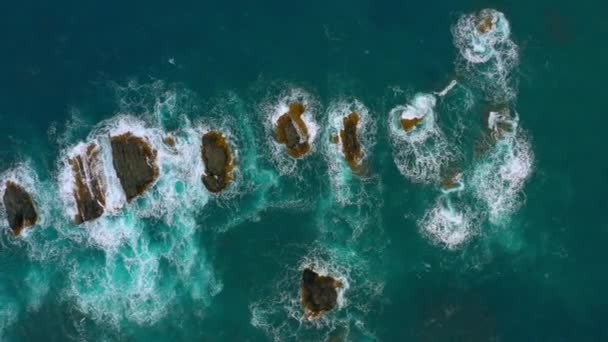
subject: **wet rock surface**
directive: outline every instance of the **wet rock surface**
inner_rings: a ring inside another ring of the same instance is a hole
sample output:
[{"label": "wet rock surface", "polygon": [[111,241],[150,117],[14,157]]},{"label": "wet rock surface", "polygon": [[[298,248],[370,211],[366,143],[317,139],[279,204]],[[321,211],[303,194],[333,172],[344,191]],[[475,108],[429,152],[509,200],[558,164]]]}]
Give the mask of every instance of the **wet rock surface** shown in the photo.
[{"label": "wet rock surface", "polygon": [[357,169],[360,165],[363,154],[362,152],[360,143],[358,139],[358,126],[360,119],[358,113],[354,112],[343,119],[343,128],[340,132],[340,138],[342,142],[342,149],[345,159],[353,170]]},{"label": "wet rock surface", "polygon": [[143,138],[135,136],[129,132],[118,136],[111,137],[112,156],[114,168],[120,181],[122,187],[129,202],[147,190],[159,176],[159,170],[156,163],[157,151]]},{"label": "wet rock surface", "polygon": [[104,213],[105,201],[105,185],[103,179],[103,167],[100,155],[101,150],[99,146],[95,144],[89,144],[84,152],[68,160],[71,167],[74,181],[74,196],[78,212],[73,220],[78,224],[98,218]]},{"label": "wet rock surface", "polygon": [[341,282],[329,276],[322,276],[307,267],[303,272],[302,279],[302,303],[306,311],[306,315],[310,317],[317,317],[325,312],[333,309],[337,303],[338,294],[337,289],[343,286]]},{"label": "wet rock surface", "polygon": [[203,135],[202,142],[202,157],[205,167],[205,174],[202,178],[202,182],[209,191],[216,193],[225,189],[231,181],[233,168],[231,152],[224,136],[220,132],[212,131]]},{"label": "wet rock surface", "polygon": [[23,229],[35,225],[37,221],[38,217],[31,195],[21,186],[11,181],[6,181],[6,188],[3,197],[3,201],[6,212],[9,225],[15,235],[19,235]]},{"label": "wet rock surface", "polygon": [[279,118],[276,123],[276,130],[275,132],[277,141],[286,146],[289,155],[295,158],[299,158],[310,152],[310,146],[308,142],[309,136],[307,127],[301,116],[305,113],[305,106],[301,103],[293,103],[289,105],[289,111],[281,116]]},{"label": "wet rock surface", "polygon": [[424,117],[415,117],[417,118],[405,119],[401,118],[401,123],[402,127],[406,132],[410,132],[419,124],[423,121]]}]

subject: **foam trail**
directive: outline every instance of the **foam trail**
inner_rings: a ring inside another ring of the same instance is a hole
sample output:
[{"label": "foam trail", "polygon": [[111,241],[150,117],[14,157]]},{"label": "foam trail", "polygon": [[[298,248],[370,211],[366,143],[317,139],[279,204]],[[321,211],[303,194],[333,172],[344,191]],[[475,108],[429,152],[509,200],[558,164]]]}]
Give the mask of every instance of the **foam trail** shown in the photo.
[{"label": "foam trail", "polygon": [[[443,133],[436,123],[436,115],[435,108],[437,100],[433,94],[419,93],[414,96],[409,104],[396,106],[389,112],[389,123],[391,139],[393,147],[393,155],[395,163],[402,174],[411,181],[417,183],[424,183],[435,182],[439,180],[441,167],[452,158],[453,154]],[[417,124],[407,132],[402,125],[402,120],[420,120]]]},{"label": "foam trail", "polygon": [[456,80],[452,80],[444,89],[438,92],[432,92],[436,95],[440,97],[443,97],[449,93],[458,83]]}]

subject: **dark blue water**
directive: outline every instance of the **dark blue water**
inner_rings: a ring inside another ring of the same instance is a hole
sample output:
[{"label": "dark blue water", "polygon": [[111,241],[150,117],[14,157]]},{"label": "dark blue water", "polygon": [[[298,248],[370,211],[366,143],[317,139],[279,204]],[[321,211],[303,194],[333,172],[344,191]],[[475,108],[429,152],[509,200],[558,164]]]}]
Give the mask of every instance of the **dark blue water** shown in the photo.
[{"label": "dark blue water", "polygon": [[[5,2],[0,5],[0,123],[0,165],[3,179],[21,179],[32,193],[43,220],[24,236],[12,237],[2,211],[0,261],[0,336],[6,341],[65,340],[159,340],[262,341],[268,340],[397,341],[602,341],[608,338],[603,319],[607,313],[606,273],[608,158],[603,151],[606,125],[604,98],[608,27],[603,17],[608,5],[600,1],[515,3],[507,1],[461,1],[421,3],[392,0],[284,3],[214,2]],[[62,195],[64,161],[79,142],[97,141],[122,128],[157,137],[172,132],[182,143],[178,155],[162,154],[161,177],[147,195],[104,218],[81,227],[70,222]],[[505,14],[511,33],[495,50],[506,51],[512,43],[517,55],[496,54],[481,64],[466,59],[455,40],[454,29],[463,15],[491,7]],[[293,96],[304,98],[319,128],[311,155],[296,162],[274,147],[268,116]],[[227,132],[237,152],[237,174],[228,194],[217,196],[206,193],[195,170],[199,167],[197,131],[208,126]],[[364,138],[370,176],[362,178],[349,172],[327,137],[333,132],[332,117],[355,99],[363,105],[369,125]],[[299,302],[300,272],[310,264],[348,282],[340,305],[319,320],[304,320]],[[396,131],[391,110],[414,103],[418,92],[436,100],[429,139],[417,142]],[[480,150],[487,109],[501,105],[518,114],[514,134]],[[446,169],[460,171],[464,188],[447,194],[439,189]],[[459,82],[446,96],[432,95],[446,87],[452,79]],[[415,166],[421,166],[424,175],[416,177]],[[499,61],[513,61],[502,70]]]}]

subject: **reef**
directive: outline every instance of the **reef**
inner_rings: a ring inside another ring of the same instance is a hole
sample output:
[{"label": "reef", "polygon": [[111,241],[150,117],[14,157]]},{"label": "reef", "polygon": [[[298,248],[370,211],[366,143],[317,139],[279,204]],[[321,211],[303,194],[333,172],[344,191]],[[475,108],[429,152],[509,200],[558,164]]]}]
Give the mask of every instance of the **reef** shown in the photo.
[{"label": "reef", "polygon": [[413,117],[415,118],[408,119],[402,118],[401,121],[402,128],[407,132],[411,132],[415,127],[423,121],[424,117]]},{"label": "reef", "polygon": [[9,225],[15,235],[19,235],[23,229],[35,225],[37,221],[38,217],[31,195],[21,186],[11,181],[7,181],[3,199]]},{"label": "reef", "polygon": [[302,279],[302,304],[305,308],[307,317],[317,317],[324,313],[333,309],[337,304],[338,293],[337,289],[342,288],[343,284],[339,281],[329,276],[322,276],[307,267],[303,272]]},{"label": "reef", "polygon": [[103,182],[103,171],[102,162],[100,156],[100,147],[92,143],[87,146],[85,152],[67,160],[71,167],[75,186],[73,194],[75,199],[78,212],[73,220],[78,224],[98,218],[104,213],[105,201],[105,185]]},{"label": "reef", "polygon": [[231,152],[228,144],[222,133],[215,131],[211,131],[203,135],[201,152],[203,161],[205,166],[205,173],[202,177],[202,182],[208,190],[214,193],[220,192],[226,188],[232,179],[233,162]]},{"label": "reef", "polygon": [[343,118],[343,128],[340,132],[340,136],[342,143],[342,149],[345,159],[353,170],[359,168],[363,155],[360,143],[358,139],[357,131],[360,118],[358,113],[352,112],[351,114]]},{"label": "reef", "polygon": [[159,175],[159,169],[156,163],[157,155],[157,151],[143,138],[135,136],[132,133],[128,132],[121,135],[111,137],[111,141],[113,164],[122,187],[129,202],[147,190],[155,181]]},{"label": "reef", "polygon": [[300,158],[310,151],[308,128],[302,118],[305,111],[305,106],[301,103],[290,103],[288,112],[280,116],[276,123],[276,130],[275,132],[277,141],[287,147],[288,154],[294,158]]}]

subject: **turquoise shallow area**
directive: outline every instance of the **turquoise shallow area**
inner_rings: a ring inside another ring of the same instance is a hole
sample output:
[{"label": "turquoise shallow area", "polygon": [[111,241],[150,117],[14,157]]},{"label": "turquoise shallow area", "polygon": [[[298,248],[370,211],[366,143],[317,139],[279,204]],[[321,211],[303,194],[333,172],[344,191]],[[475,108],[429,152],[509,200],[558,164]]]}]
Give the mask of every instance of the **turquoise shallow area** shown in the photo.
[{"label": "turquoise shallow area", "polygon": [[[0,6],[0,84],[0,173],[13,170],[29,181],[43,220],[26,237],[12,238],[2,217],[0,246],[0,340],[13,341],[162,341],[171,340],[242,341],[292,340],[319,341],[603,341],[608,339],[604,318],[608,312],[606,289],[608,156],[603,151],[607,119],[604,113],[608,26],[604,19],[608,5],[600,1],[454,1],[422,2],[357,0],[325,2],[121,2],[3,2]],[[75,144],[106,136],[105,130],[122,118],[151,132],[173,133],[193,155],[163,158],[162,177],[149,193],[116,213],[84,227],[74,226],[65,214],[65,204],[59,199],[62,159]],[[401,172],[393,156],[412,157],[412,152],[391,133],[390,110],[411,101],[416,93],[440,91],[454,78],[460,82],[435,108],[441,136],[420,146],[418,157],[437,151],[455,151],[446,163],[464,174],[465,191],[441,194],[436,179],[418,182]],[[508,72],[514,98],[495,100],[496,82],[483,83],[482,67],[465,69],[450,30],[462,15],[491,7],[504,13],[511,26],[511,39],[519,48],[519,64]],[[532,170],[515,196],[513,211],[490,218],[489,208],[499,200],[483,201],[474,190],[495,174],[492,156],[504,163],[513,144],[499,151],[480,148],[484,110],[495,104],[507,104],[518,112],[518,136],[531,147]],[[320,128],[312,155],[296,163],[273,149],[267,117],[282,97],[300,89],[307,95]],[[369,177],[361,179],[336,160],[325,133],[333,103],[357,99],[369,109],[370,127],[366,152]],[[238,150],[236,179],[225,195],[211,196],[192,172],[198,158],[196,128],[222,128]],[[343,304],[320,321],[304,321],[298,299],[301,270],[308,265],[323,269],[347,282]],[[471,236],[462,244],[449,246],[424,233],[425,215],[439,200],[471,213]]]}]

